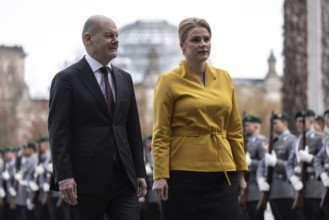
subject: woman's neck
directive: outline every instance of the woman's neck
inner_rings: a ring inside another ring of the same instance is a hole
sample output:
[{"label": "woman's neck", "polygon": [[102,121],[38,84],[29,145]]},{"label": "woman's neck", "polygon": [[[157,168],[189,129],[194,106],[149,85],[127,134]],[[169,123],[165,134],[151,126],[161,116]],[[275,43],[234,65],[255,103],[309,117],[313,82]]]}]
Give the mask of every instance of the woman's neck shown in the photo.
[{"label": "woman's neck", "polygon": [[190,67],[194,72],[200,81],[204,84],[205,84],[205,74],[204,76],[205,70],[206,62],[199,63],[191,62],[187,60],[186,61]]}]

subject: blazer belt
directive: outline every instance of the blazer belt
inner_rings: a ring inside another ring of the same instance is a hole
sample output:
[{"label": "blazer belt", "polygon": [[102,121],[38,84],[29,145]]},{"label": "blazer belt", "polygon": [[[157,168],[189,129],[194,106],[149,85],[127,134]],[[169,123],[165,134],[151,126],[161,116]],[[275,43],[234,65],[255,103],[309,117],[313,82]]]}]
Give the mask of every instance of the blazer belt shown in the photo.
[{"label": "blazer belt", "polygon": [[221,138],[226,138],[227,136],[227,131],[225,130],[221,130],[218,128],[210,128],[209,130],[207,129],[195,127],[177,127],[171,129],[171,135],[174,136],[193,136],[197,137],[197,136],[210,134],[213,135],[219,135],[223,137]]},{"label": "blazer belt", "polygon": [[[222,138],[226,138],[227,134],[227,130],[219,130],[221,129],[215,127],[211,127],[209,130],[207,129],[195,127],[177,127],[171,129],[171,135],[174,136],[182,136],[197,137],[200,135],[205,135],[209,134],[215,138],[217,146],[218,149],[222,144],[223,146],[222,141],[218,136],[222,136]],[[221,165],[225,175],[227,181],[229,186],[231,186],[231,182],[228,175],[223,163],[221,156],[219,154],[219,161]],[[224,147],[224,150],[226,151],[228,150]],[[234,161],[233,159],[232,157],[232,161]],[[228,155],[230,155],[228,152]]]}]

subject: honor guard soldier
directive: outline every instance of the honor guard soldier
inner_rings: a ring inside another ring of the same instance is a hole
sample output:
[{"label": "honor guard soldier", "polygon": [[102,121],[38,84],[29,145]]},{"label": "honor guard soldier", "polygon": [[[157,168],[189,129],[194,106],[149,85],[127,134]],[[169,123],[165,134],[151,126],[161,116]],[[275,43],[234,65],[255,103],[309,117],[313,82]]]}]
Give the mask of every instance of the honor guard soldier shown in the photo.
[{"label": "honor guard soldier", "polygon": [[48,170],[49,163],[51,163],[51,155],[49,147],[48,136],[40,136],[36,141],[37,145],[38,155],[38,165],[36,166],[34,176],[35,180],[39,187],[39,191],[37,200],[36,201],[36,206],[37,218],[39,219],[46,220],[50,219],[49,210],[49,203],[51,195],[51,192],[49,192],[50,181],[50,177],[51,173]]},{"label": "honor guard soldier", "polygon": [[324,115],[324,125],[325,123],[324,129],[324,133],[325,135],[329,135],[329,108],[325,110]]},{"label": "honor guard soldier", "polygon": [[4,219],[9,220],[15,220],[16,218],[16,194],[17,194],[15,186],[16,180],[15,182],[16,164],[16,149],[12,147],[9,147],[5,149],[4,154],[4,170],[2,174],[4,188],[6,193],[6,197],[4,207],[5,207],[4,212]]},{"label": "honor guard soldier", "polygon": [[34,201],[36,193],[38,190],[38,186],[34,180],[34,173],[37,162],[36,145],[32,142],[28,142],[23,145],[23,151],[20,168],[15,174],[15,178],[18,184],[18,187],[16,199],[18,219],[35,219]]},{"label": "honor guard soldier", "polygon": [[246,192],[247,194],[247,201],[246,205],[248,214],[250,220],[260,220],[264,219],[264,215],[263,211],[260,211],[256,209],[261,193],[258,187],[256,177],[257,170],[260,161],[264,159],[266,148],[268,144],[268,140],[263,136],[259,134],[262,121],[259,117],[253,115],[249,115],[244,118],[245,130],[246,135],[248,139],[247,143],[246,152],[247,161],[248,165],[249,173]]},{"label": "honor guard soldier", "polygon": [[[323,146],[321,150],[317,155],[314,160],[315,174],[316,172],[317,179],[321,181],[323,185],[326,189],[326,191],[321,200],[320,207],[326,210],[325,211],[326,219],[329,219],[329,133],[324,133],[323,140]],[[324,117],[329,123],[329,109],[327,109],[324,113]]]},{"label": "honor guard soldier", "polygon": [[0,148],[0,219],[3,219],[4,209],[5,198],[6,194],[4,188],[4,180],[2,174],[4,170],[4,161],[3,156],[4,152],[2,148]]},{"label": "honor guard soldier", "polygon": [[[310,109],[306,109],[297,113],[295,116],[295,120],[297,129],[300,134],[294,144],[287,165],[287,176],[296,193],[293,207],[296,211],[297,215],[303,214],[306,219],[313,219],[315,220],[320,219],[323,214],[320,208],[320,202],[321,198],[324,193],[324,187],[321,182],[317,181],[313,164],[315,155],[322,149],[322,135],[313,129],[313,124],[315,119],[315,115],[314,111]],[[297,219],[302,219],[300,215]],[[299,201],[304,201],[304,203],[300,203]]]},{"label": "honor guard soldier", "polygon": [[[259,168],[257,172],[257,180],[260,191],[269,192],[269,201],[273,215],[275,220],[289,220],[293,219],[293,213],[291,209],[293,200],[294,191],[292,187],[288,182],[286,174],[286,167],[291,150],[296,138],[288,129],[288,124],[289,116],[284,112],[279,113],[274,113],[271,120],[273,128],[274,137],[272,143],[273,148],[272,152],[266,152],[265,157],[261,162]],[[272,182],[270,184],[266,181],[268,173],[267,172],[267,167],[273,167],[273,170],[271,178]]]},{"label": "honor guard soldier", "polygon": [[323,133],[324,131],[325,124],[324,121],[324,117],[320,115],[317,115],[315,118],[314,128],[315,130],[316,131],[320,133]]}]

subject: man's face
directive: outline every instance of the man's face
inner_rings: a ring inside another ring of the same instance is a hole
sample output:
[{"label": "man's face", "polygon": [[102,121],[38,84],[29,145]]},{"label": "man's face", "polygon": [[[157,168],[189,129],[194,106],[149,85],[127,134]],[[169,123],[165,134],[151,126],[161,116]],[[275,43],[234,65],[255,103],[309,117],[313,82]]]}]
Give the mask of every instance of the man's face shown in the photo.
[{"label": "man's face", "polygon": [[247,136],[250,136],[254,134],[257,130],[257,124],[252,122],[245,122],[245,131]]},{"label": "man's face", "polygon": [[26,158],[27,157],[31,156],[34,152],[34,150],[32,148],[28,147],[26,147],[25,149],[24,147],[23,154]]},{"label": "man's face", "polygon": [[15,153],[10,151],[7,151],[4,156],[5,160],[8,161],[9,161],[15,158]]},{"label": "man's face", "polygon": [[274,119],[273,122],[273,129],[276,134],[280,134],[284,132],[287,128],[287,126],[286,122],[283,121],[279,119]]},{"label": "man's face", "polygon": [[[297,117],[295,122],[296,124],[297,129],[299,133],[302,133],[303,131],[303,117]],[[305,117],[305,131],[306,131],[310,130],[312,122],[312,118],[310,117]]]},{"label": "man's face", "polygon": [[329,128],[329,113],[326,113],[324,116],[324,118],[325,126]]},{"label": "man's face", "polygon": [[46,152],[49,148],[49,142],[43,142],[39,143],[39,147],[38,145],[39,149],[39,152],[42,153]]}]

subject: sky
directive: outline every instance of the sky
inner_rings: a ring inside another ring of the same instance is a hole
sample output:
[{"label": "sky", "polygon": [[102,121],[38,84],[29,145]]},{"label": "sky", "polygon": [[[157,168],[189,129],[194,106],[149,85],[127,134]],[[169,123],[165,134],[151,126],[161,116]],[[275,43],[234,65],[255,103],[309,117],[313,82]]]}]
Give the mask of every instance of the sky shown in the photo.
[{"label": "sky", "polygon": [[137,20],[161,19],[178,26],[180,21],[188,17],[198,17],[206,19],[212,28],[212,46],[210,58],[213,66],[227,70],[232,78],[264,78],[269,70],[267,60],[272,50],[277,61],[276,70],[280,76],[283,71],[283,59],[282,55],[283,45],[283,0],[159,0],[95,0],[91,1],[81,0],[0,0],[0,45],[11,46],[21,46],[27,55],[25,59],[25,80],[29,88],[31,96],[35,98],[47,98],[51,81],[54,75],[66,66],[67,62],[72,62],[82,57],[85,52],[81,39],[82,28],[86,19],[92,15],[98,14],[105,15],[113,19],[119,29],[125,25],[133,23]]}]

